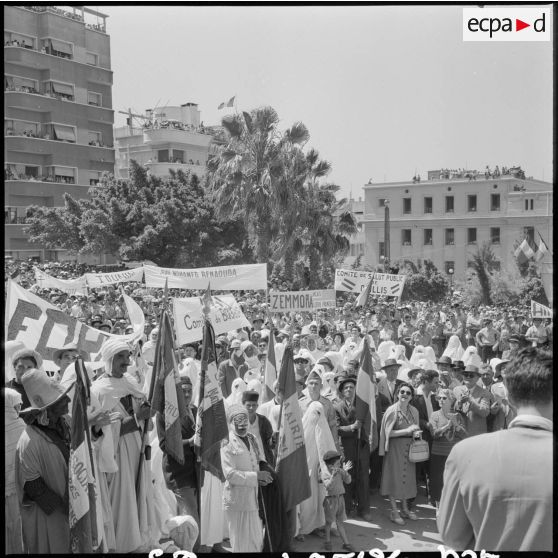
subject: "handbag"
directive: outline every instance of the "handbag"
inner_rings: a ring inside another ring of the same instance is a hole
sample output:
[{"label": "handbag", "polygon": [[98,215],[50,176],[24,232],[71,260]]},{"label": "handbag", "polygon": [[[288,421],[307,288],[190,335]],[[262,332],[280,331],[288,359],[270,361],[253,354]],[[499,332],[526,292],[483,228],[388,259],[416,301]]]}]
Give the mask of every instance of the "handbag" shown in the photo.
[{"label": "handbag", "polygon": [[417,439],[413,439],[409,449],[409,461],[412,463],[417,463],[427,461],[429,458],[429,449],[428,442],[422,439],[422,433]]}]

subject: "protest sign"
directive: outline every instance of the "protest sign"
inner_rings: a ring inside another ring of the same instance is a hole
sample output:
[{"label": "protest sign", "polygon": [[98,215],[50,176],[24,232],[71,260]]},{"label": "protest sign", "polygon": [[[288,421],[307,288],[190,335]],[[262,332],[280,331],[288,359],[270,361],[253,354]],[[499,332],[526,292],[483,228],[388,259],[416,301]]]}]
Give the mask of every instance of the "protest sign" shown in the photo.
[{"label": "protest sign", "polygon": [[552,309],[545,306],[531,299],[531,314],[532,318],[552,318],[553,314]]},{"label": "protest sign", "polygon": [[148,265],[144,265],[146,288],[163,288],[167,279],[169,288],[194,289],[207,289],[209,282],[212,290],[255,290],[267,288],[267,264],[242,265],[191,269],[160,268]]},{"label": "protest sign", "polygon": [[337,269],[335,273],[335,290],[356,293],[360,293],[367,285],[371,277],[374,276],[370,293],[372,295],[400,297],[402,293],[406,275],[401,275],[351,270]]},{"label": "protest sign", "polygon": [[125,282],[129,282],[133,281],[137,282],[141,282],[143,278],[143,267],[139,267],[139,268],[110,273],[100,273],[96,274],[90,273],[86,273],[85,276],[87,284],[90,288],[99,288],[107,285]]},{"label": "protest sign", "polygon": [[70,295],[75,295],[80,294],[87,295],[87,284],[84,276],[76,279],[64,280],[56,278],[48,274],[36,267],[34,267],[35,275],[35,279],[38,286],[43,289],[57,289]]},{"label": "protest sign", "polygon": [[[173,305],[174,325],[179,345],[186,343],[200,341],[203,335],[204,318],[201,297],[193,297],[189,298],[173,298]],[[250,323],[243,313],[233,295],[223,295],[221,296],[213,296],[209,317],[214,330],[217,335],[243,327],[251,327]]]},{"label": "protest sign", "polygon": [[328,289],[326,290],[321,290],[313,291],[313,304],[315,309],[326,308],[335,308],[336,304],[335,289]]},{"label": "protest sign", "polygon": [[335,308],[335,294],[334,290],[315,290],[313,291],[272,291],[269,293],[270,301],[269,311],[275,313],[279,312],[300,311],[312,311],[319,308]]}]

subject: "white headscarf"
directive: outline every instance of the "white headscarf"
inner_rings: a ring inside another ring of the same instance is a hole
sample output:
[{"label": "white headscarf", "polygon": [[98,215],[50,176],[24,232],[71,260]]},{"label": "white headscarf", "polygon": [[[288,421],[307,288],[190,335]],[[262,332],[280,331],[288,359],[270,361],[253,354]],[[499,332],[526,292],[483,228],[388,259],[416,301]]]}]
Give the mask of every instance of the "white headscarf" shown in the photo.
[{"label": "white headscarf", "polygon": [[3,388],[4,394],[5,418],[5,498],[16,493],[15,468],[15,454],[18,441],[22,433],[25,429],[25,424],[23,420],[19,418],[18,413],[15,409],[16,405],[21,405],[22,401],[21,395],[16,391],[10,388]]},{"label": "white headscarf", "polygon": [[105,372],[110,376],[112,373],[112,360],[119,352],[124,351],[128,351],[132,352],[132,346],[128,342],[121,339],[115,338],[113,337],[106,340],[101,347],[101,357],[105,363]]},{"label": "white headscarf", "polygon": [[13,355],[14,355],[21,350],[26,348],[24,344],[21,341],[13,340],[11,341],[7,341],[4,346],[5,356],[4,379],[4,383],[11,381],[15,376],[15,372],[12,365],[13,361]]},{"label": "white headscarf", "polygon": [[451,358],[452,361],[461,360],[464,350],[461,344],[460,338],[456,335],[451,335],[448,341],[447,346],[442,355]]},{"label": "white headscarf", "polygon": [[376,351],[381,360],[382,366],[383,366],[385,362],[390,356],[392,348],[395,347],[395,343],[392,341],[384,341],[379,344],[377,351]]},{"label": "white headscarf", "polygon": [[242,400],[242,393],[247,390],[247,383],[241,378],[236,378],[232,383],[231,387],[231,391],[230,395],[226,398],[224,400],[225,407],[227,408],[235,404],[241,404]]},{"label": "white headscarf", "polygon": [[336,449],[332,434],[326,418],[325,411],[322,404],[318,401],[312,401],[308,407],[302,418],[308,467],[310,474],[321,464],[324,469],[323,456],[327,451]]},{"label": "white headscarf", "polygon": [[472,365],[476,366],[480,368],[482,364],[482,360],[479,355],[476,346],[470,346],[465,349],[462,355],[461,359],[465,366]]}]

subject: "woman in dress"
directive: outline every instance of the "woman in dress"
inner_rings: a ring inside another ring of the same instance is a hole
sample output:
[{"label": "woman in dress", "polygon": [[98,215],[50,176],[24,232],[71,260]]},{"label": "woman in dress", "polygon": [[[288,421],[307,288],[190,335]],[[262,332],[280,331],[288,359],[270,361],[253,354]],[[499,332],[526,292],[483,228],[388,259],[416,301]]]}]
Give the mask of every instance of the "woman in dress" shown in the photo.
[{"label": "woman in dress", "polygon": [[[418,410],[410,404],[415,392],[409,383],[401,383],[397,389],[398,401],[387,409],[382,420],[380,435],[379,453],[384,456],[380,491],[382,495],[389,497],[391,507],[390,520],[399,525],[405,525],[403,518],[417,520],[416,514],[409,510],[407,501],[416,497],[417,492],[415,464],[409,461],[409,451],[415,430],[420,430]],[[401,513],[397,506],[397,500],[401,500]]]},{"label": "woman in dress", "polygon": [[432,427],[433,441],[430,459],[430,493],[431,497],[435,502],[437,509],[443,486],[443,476],[446,460],[453,446],[459,441],[467,436],[467,434],[462,417],[454,411],[455,397],[452,390],[448,389],[440,389],[436,397],[440,405],[440,410],[434,412],[429,420]]}]

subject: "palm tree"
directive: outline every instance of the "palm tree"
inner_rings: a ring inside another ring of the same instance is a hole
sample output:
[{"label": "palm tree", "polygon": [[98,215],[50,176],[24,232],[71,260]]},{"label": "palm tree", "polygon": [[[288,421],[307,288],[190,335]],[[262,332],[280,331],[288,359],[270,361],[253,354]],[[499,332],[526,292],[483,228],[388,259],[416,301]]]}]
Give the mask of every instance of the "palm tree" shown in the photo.
[{"label": "palm tree", "polygon": [[489,244],[485,242],[477,248],[477,251],[472,255],[472,259],[468,261],[468,265],[475,271],[480,284],[482,297],[482,303],[485,305],[491,305],[490,273],[495,270],[497,261],[493,252]]},{"label": "palm tree", "polygon": [[309,137],[308,131],[302,123],[296,123],[282,134],[278,129],[279,117],[272,107],[262,107],[252,111],[223,118],[222,124],[228,134],[228,141],[208,162],[209,186],[218,216],[222,218],[240,218],[244,221],[258,262],[268,262],[273,250],[272,240],[280,228],[279,216],[294,206],[293,190],[300,181],[293,174],[301,169],[297,163],[299,146],[304,146]]}]

